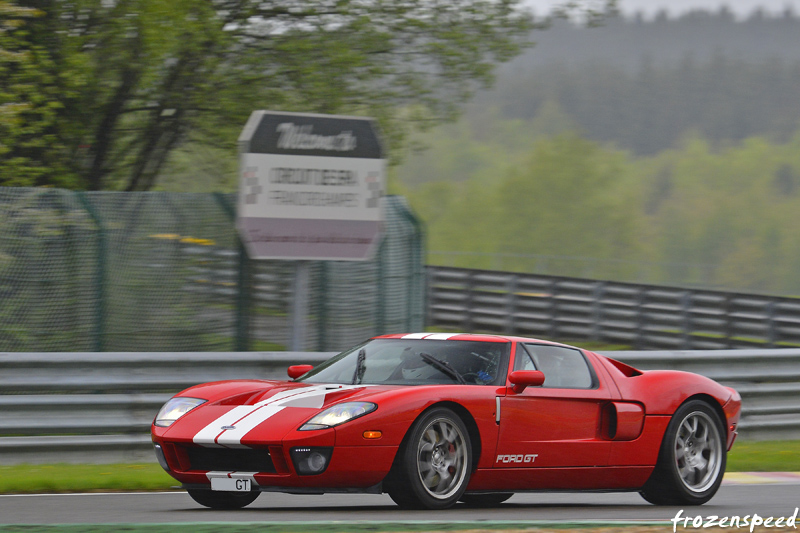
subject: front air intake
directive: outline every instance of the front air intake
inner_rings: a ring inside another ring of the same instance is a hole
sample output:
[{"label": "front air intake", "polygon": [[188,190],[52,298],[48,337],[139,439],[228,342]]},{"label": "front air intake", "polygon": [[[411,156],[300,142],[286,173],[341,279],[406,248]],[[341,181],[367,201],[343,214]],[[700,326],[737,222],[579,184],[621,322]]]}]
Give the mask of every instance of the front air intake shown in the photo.
[{"label": "front air intake", "polygon": [[190,464],[190,470],[209,471],[231,471],[275,473],[276,471],[268,449],[227,449],[219,448],[187,447],[186,451]]}]

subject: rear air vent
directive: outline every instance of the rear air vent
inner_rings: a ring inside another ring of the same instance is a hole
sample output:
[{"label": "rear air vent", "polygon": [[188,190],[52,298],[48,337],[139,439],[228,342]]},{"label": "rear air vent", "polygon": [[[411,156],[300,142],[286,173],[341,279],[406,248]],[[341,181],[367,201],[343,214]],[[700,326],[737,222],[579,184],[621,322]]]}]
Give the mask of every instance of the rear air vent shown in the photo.
[{"label": "rear air vent", "polygon": [[642,372],[631,366],[616,360],[609,358],[607,358],[609,362],[627,377],[633,377],[642,375]]}]

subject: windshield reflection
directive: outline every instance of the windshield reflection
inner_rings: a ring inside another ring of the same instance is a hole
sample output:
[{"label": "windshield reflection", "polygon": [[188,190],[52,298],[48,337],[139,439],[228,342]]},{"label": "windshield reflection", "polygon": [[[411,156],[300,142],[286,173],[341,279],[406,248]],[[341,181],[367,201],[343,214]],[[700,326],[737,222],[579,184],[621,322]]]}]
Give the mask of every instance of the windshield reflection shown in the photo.
[{"label": "windshield reflection", "polygon": [[488,342],[414,339],[374,339],[340,354],[316,367],[298,380],[309,383],[426,385],[438,384],[495,385],[504,382],[510,348],[510,342]]}]

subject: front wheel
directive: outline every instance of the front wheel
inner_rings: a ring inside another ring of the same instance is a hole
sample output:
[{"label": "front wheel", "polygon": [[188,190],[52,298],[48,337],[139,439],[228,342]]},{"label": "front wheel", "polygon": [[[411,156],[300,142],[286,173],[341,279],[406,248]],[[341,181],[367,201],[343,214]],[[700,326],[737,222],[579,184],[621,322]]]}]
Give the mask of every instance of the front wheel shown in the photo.
[{"label": "front wheel", "polygon": [[412,508],[444,509],[455,504],[464,493],[471,475],[472,449],[467,429],[461,419],[451,410],[444,408],[437,408],[426,413],[414,423],[409,433],[409,437],[399,452],[399,461],[393,472],[394,481],[388,491],[391,498],[401,507]]},{"label": "front wheel", "polygon": [[710,500],[716,493],[722,481],[726,466],[725,427],[719,415],[705,402],[698,400],[692,400],[681,406],[673,416],[667,428],[661,447],[657,464],[652,475],[641,491],[641,495],[649,502],[658,505],[701,505]]},{"label": "front wheel", "polygon": [[201,505],[214,509],[229,510],[236,509],[240,509],[255,501],[260,494],[260,491],[244,492],[223,492],[200,489],[188,489],[187,491],[191,498]]}]

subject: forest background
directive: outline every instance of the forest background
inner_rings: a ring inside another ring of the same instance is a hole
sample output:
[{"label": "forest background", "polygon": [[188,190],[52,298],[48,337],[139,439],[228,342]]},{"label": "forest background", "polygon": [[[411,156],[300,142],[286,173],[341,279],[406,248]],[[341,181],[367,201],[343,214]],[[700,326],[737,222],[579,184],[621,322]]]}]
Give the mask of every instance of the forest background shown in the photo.
[{"label": "forest background", "polygon": [[562,22],[537,35],[538,45],[499,70],[496,89],[478,95],[457,124],[441,128],[422,139],[431,148],[406,160],[398,169],[396,183],[427,222],[430,236],[429,263],[647,283],[724,288],[736,291],[800,295],[800,20],[791,10],[772,18],[759,11],[739,21],[725,9],[715,13],[695,12],[670,20],[664,13],[646,21],[639,17],[611,18],[600,28],[586,29]]},{"label": "forest background", "polygon": [[[606,15],[601,27],[588,28],[561,20],[531,36],[537,44],[497,70],[494,88],[480,91],[463,109],[458,121],[418,135],[401,126],[389,130],[393,147],[389,192],[403,194],[428,226],[428,263],[481,268],[792,295],[800,294],[800,75],[800,18],[790,10],[776,17],[757,12],[740,20],[724,9],[715,13],[695,12],[675,18],[662,14],[652,19]],[[412,85],[381,99],[381,84],[359,83],[358,75],[410,64],[335,55],[336,44],[346,50],[353,38],[363,50],[380,51],[384,42],[357,18],[361,31],[340,33],[328,57],[294,43],[264,49],[276,66],[271,80],[307,90],[308,94],[260,92],[258,85],[227,84],[207,74],[220,65],[226,68],[243,41],[233,42],[218,28],[200,28],[203,18],[182,17],[182,26],[148,23],[146,11],[134,17],[111,18],[106,32],[84,32],[95,19],[46,18],[28,21],[29,35],[56,35],[48,25],[70,23],[83,53],[46,54],[37,47],[29,66],[12,57],[28,85],[35,87],[36,130],[15,129],[12,114],[10,135],[17,135],[25,155],[4,166],[2,185],[42,185],[109,190],[234,191],[239,185],[234,141],[253,102],[276,101],[276,108],[334,113],[348,109],[348,97],[370,102],[359,111],[399,124],[409,114],[424,122],[427,112],[435,123],[450,119],[480,81],[489,81],[488,63],[470,61],[488,52],[503,62],[515,54],[526,23],[505,18],[512,39],[471,47],[463,35],[443,35],[440,60],[450,71],[444,90]],[[103,122],[116,111],[119,131],[142,131],[141,142],[122,142],[116,152],[103,144]],[[146,93],[120,94],[137,82],[164,79],[165,98],[153,109]],[[144,60],[167,46],[184,54],[149,67]],[[86,49],[95,54],[98,73],[117,75],[117,84],[90,77]],[[58,130],[59,101],[74,115],[70,131]],[[51,76],[48,62],[63,61],[76,76]],[[223,105],[208,114],[209,94],[218,95]],[[204,119],[172,126],[198,110]],[[217,31],[217,39],[186,40],[187,35],[206,35]],[[228,42],[221,55],[208,54],[218,42]],[[86,82],[97,83],[94,93],[83,90]],[[237,65],[237,73],[249,73],[247,63]],[[132,119],[143,112],[154,120]],[[37,153],[37,167],[26,153]],[[193,6],[188,0],[170,6]],[[67,136],[76,142],[59,144]]]}]

